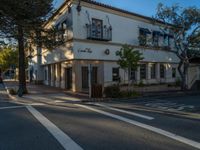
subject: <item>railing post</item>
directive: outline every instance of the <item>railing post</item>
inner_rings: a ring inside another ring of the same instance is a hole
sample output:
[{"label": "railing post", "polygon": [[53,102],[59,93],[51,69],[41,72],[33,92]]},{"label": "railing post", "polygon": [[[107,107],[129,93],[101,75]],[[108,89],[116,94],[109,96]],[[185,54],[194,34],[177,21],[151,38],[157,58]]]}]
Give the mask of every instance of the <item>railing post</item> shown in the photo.
[{"label": "railing post", "polygon": [[91,87],[92,89],[91,82],[91,77],[92,69],[92,65],[90,63],[88,66],[88,78],[89,92],[89,98],[93,97],[92,96],[92,90]]}]

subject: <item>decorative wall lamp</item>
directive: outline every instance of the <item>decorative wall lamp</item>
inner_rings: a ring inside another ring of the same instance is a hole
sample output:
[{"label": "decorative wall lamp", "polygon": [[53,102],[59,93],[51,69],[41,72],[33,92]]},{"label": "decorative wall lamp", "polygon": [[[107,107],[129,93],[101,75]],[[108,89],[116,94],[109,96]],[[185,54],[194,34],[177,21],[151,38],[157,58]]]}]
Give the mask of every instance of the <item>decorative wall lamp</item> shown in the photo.
[{"label": "decorative wall lamp", "polygon": [[107,49],[103,52],[107,55],[111,54],[110,53],[110,50],[108,49]]}]

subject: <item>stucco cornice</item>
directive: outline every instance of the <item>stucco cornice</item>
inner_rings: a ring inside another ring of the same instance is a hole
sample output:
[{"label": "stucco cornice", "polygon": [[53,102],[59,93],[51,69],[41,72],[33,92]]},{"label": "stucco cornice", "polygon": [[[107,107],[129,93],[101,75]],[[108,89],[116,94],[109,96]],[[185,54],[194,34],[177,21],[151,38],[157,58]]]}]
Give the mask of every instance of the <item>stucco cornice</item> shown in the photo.
[{"label": "stucco cornice", "polygon": [[[99,2],[92,0],[81,0],[81,1],[89,4],[91,4],[86,6],[91,7],[92,7],[92,5],[98,6],[104,8],[104,10],[111,10],[108,12],[112,12],[118,15],[126,17],[130,16],[128,17],[132,16],[132,18],[134,17],[136,19],[142,20],[142,21],[150,23],[153,23],[161,25],[167,24],[159,20],[149,17],[139,14],[129,11],[115,7]],[[166,25],[173,26],[175,25],[169,24]],[[80,4],[82,5],[85,3]],[[97,8],[96,6],[95,8]]]},{"label": "stucco cornice", "polygon": [[[154,19],[150,17],[149,17],[139,14],[125,10],[115,7],[98,2],[97,2],[93,0],[81,0],[81,6],[83,6],[100,10],[110,13],[125,17],[126,17],[138,20],[149,23],[154,24],[161,25],[166,25],[166,23],[163,22],[159,20]],[[48,20],[44,25],[45,26],[49,24],[52,21],[60,14],[61,14],[63,9],[64,9],[71,4],[78,4],[78,1],[80,0],[65,0],[65,1],[58,9]],[[175,26],[171,24],[167,24],[168,25],[171,26],[175,27]]]}]

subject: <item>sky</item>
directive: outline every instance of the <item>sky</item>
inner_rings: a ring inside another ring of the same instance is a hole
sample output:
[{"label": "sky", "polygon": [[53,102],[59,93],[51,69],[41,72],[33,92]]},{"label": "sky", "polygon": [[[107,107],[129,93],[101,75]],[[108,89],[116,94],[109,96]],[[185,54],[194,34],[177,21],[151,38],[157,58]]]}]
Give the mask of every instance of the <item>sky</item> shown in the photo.
[{"label": "sky", "polygon": [[[133,12],[143,15],[151,17],[155,15],[156,13],[156,9],[159,2],[160,4],[160,2],[168,6],[170,6],[174,4],[178,4],[183,7],[195,6],[199,8],[200,8],[200,0],[95,0],[102,3],[103,3],[119,8],[127,10]],[[55,6],[57,8],[65,1],[63,0],[54,0]]]}]

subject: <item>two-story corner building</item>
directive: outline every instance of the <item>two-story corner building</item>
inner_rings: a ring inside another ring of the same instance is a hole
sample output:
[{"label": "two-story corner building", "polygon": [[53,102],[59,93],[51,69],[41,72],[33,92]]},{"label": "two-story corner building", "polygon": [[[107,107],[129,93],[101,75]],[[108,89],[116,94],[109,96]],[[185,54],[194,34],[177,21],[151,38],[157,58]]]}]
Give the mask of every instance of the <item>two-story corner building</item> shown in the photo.
[{"label": "two-story corner building", "polygon": [[[165,33],[161,31],[162,23],[163,22],[155,21],[151,18],[123,10],[110,6],[90,0],[67,0],[49,20],[46,24],[46,28],[53,26],[66,29],[63,36],[66,40],[65,44],[52,51],[50,51],[37,47],[35,51],[30,65],[32,66],[31,72],[33,72],[34,80],[39,81],[46,85],[59,87],[77,92],[81,92],[88,91],[90,77],[92,83],[102,84],[103,87],[118,82],[119,78],[123,81],[128,82],[129,79],[135,79],[138,83],[142,81],[146,84],[155,84],[175,82],[179,76],[177,69],[179,59],[172,53],[168,50],[174,48],[173,37],[170,33]],[[131,77],[128,77],[128,73],[122,69],[120,69],[117,63],[118,58],[116,55],[116,51],[120,50],[123,44],[128,44],[133,46],[137,50],[143,53],[144,60],[140,62],[140,65],[137,70],[131,72]]]}]

